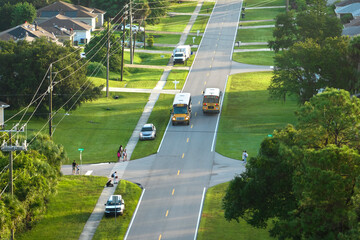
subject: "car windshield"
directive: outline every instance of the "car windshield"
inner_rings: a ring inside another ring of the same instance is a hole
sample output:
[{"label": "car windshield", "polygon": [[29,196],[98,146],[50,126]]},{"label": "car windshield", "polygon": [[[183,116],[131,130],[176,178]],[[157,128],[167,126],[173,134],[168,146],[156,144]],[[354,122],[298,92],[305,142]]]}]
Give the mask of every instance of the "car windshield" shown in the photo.
[{"label": "car windshield", "polygon": [[121,204],[121,202],[118,198],[116,201],[112,201],[108,200],[107,203],[107,205],[114,206],[112,205],[117,205]]},{"label": "car windshield", "polygon": [[174,107],[174,114],[187,114],[188,112],[186,107]]},{"label": "car windshield", "polygon": [[140,130],[143,132],[148,131],[152,131],[152,127],[144,127]]}]

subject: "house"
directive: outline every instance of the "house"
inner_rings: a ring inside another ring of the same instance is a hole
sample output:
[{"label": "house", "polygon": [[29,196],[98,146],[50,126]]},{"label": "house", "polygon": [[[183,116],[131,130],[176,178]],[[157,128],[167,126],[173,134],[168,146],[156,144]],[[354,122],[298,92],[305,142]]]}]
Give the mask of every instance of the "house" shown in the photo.
[{"label": "house", "polygon": [[354,37],[360,35],[360,18],[352,20],[350,23],[344,25],[344,28],[342,32],[342,35],[347,35],[351,37]]},{"label": "house", "polygon": [[104,16],[105,12],[101,10],[93,8],[89,8],[78,5],[75,5],[61,1],[54,2],[54,3],[37,10],[37,20],[40,24],[49,19],[54,17],[59,14],[63,15],[79,22],[82,22],[91,26],[92,32],[96,28],[102,27],[104,20]]},{"label": "house", "polygon": [[68,40],[77,45],[77,43],[86,43],[90,41],[91,35],[91,31],[92,27],[91,26],[60,14],[59,14],[38,25],[47,31],[52,33],[62,42]]},{"label": "house", "polygon": [[352,15],[354,19],[359,18],[360,18],[360,2],[356,2],[344,6],[340,6],[335,8],[335,12],[338,18],[342,17],[341,16],[341,15],[348,14],[352,14]]},{"label": "house", "polygon": [[53,34],[48,32],[42,28],[35,24],[24,23],[24,24],[19,25],[10,29],[0,32],[0,40],[7,41],[12,40],[16,41],[21,40],[33,41],[34,39],[44,37],[48,39],[50,41],[52,41],[61,45],[62,45],[58,40]]}]

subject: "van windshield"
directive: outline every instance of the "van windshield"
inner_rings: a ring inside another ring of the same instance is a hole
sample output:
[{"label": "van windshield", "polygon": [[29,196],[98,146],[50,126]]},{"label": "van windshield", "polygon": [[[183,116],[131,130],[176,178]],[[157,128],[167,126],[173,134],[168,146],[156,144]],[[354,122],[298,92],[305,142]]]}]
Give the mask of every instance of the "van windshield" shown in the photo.
[{"label": "van windshield", "polygon": [[174,107],[174,114],[187,114],[188,112],[188,111],[187,107]]},{"label": "van windshield", "polygon": [[182,57],[183,55],[183,53],[177,53],[176,52],[175,57]]}]

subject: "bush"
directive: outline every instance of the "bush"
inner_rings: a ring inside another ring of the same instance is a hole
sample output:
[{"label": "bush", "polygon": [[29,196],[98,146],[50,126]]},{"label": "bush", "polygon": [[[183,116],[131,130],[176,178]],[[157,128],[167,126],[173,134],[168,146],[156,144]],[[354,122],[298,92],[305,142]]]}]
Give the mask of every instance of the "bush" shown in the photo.
[{"label": "bush", "polygon": [[154,39],[153,36],[150,36],[147,40],[147,44],[149,47],[153,47],[154,43]]},{"label": "bush", "polygon": [[95,75],[93,76],[102,76],[106,75],[106,67],[100,63],[96,62],[90,62],[87,67],[87,73],[88,75],[93,74],[97,74]]},{"label": "bush", "polygon": [[347,13],[343,15],[341,15],[340,20],[341,18],[341,23],[344,24],[350,23],[350,21],[354,19],[352,15],[353,14]]}]

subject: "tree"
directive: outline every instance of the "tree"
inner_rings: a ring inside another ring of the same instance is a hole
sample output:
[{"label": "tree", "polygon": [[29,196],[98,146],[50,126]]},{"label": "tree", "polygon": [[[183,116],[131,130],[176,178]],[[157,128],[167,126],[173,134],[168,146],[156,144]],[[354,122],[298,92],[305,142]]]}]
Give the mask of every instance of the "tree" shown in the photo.
[{"label": "tree", "polygon": [[255,227],[266,227],[271,219],[273,223],[269,234],[280,239],[358,239],[360,215],[359,207],[360,159],[357,137],[360,125],[359,113],[360,109],[360,100],[354,97],[344,90],[328,89],[323,93],[315,96],[299,110],[297,115],[299,123],[297,128],[290,125],[281,130],[274,131],[273,137],[266,138],[261,144],[258,155],[250,160],[247,165],[246,171],[231,181],[223,201],[223,207],[225,211],[225,218],[229,220],[242,218]]},{"label": "tree", "polygon": [[146,21],[147,23],[153,25],[160,22],[160,19],[166,15],[170,4],[170,2],[165,0],[148,0],[148,4],[150,8],[151,11]]},{"label": "tree", "polygon": [[0,31],[3,31],[8,29],[11,28],[12,17],[12,13],[14,8],[14,5],[9,4],[11,3],[7,3],[0,7],[0,15],[2,18],[2,20],[0,22]]},{"label": "tree", "polygon": [[296,42],[298,38],[297,33],[298,35],[294,17],[295,13],[293,11],[289,11],[282,14],[280,14],[276,17],[276,21],[275,28],[273,32],[273,35],[276,40],[272,41],[269,41],[269,47],[273,49],[276,53],[277,51],[286,49],[290,47]]},{"label": "tree", "polygon": [[[64,59],[53,64],[52,72],[57,74],[53,76],[54,85],[53,90],[53,108],[56,109],[62,108],[66,110],[75,109],[83,102],[95,99],[100,95],[102,86],[96,87],[86,79],[86,72],[85,61],[80,59],[79,54],[71,47],[65,47],[59,46],[55,43],[49,42],[45,38],[40,38],[30,43],[26,41],[11,42],[6,42],[0,41],[0,83],[2,87],[0,89],[0,99],[8,104],[14,109],[18,109],[23,106],[27,106],[33,97],[36,90],[40,85],[39,95],[48,91],[49,82],[46,75],[44,84],[40,84],[49,67],[51,63],[66,56]],[[48,114],[44,112],[48,106],[48,101],[42,101],[41,105],[37,112],[40,116],[47,117]]]},{"label": "tree", "polygon": [[11,23],[13,27],[24,23],[26,21],[31,23],[35,20],[36,16],[36,10],[34,6],[33,5],[26,2],[22,2],[24,3],[18,3],[15,5],[14,6],[13,11],[11,15],[12,17],[12,21]]}]

